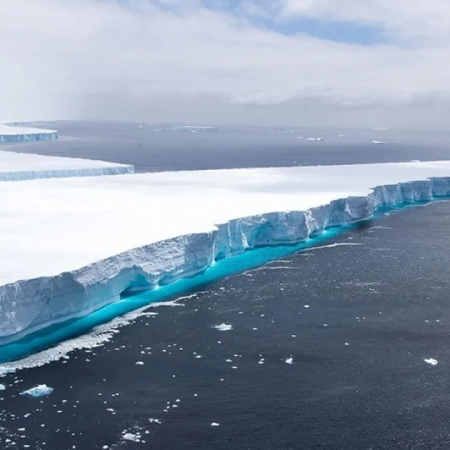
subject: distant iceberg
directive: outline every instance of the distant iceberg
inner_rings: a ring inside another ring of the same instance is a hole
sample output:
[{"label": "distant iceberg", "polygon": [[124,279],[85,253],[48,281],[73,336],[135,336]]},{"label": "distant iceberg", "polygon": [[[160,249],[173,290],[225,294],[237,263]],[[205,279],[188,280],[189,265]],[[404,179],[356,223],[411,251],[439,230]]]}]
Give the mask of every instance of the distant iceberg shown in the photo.
[{"label": "distant iceberg", "polygon": [[35,141],[46,140],[52,140],[58,138],[58,132],[55,130],[49,130],[19,126],[14,126],[4,125],[0,124],[0,143],[11,142]]},{"label": "distant iceberg", "polygon": [[45,178],[59,178],[116,175],[134,173],[134,166],[108,162],[76,158],[54,157],[25,153],[17,153],[9,151],[0,151],[0,181],[21,181]]}]

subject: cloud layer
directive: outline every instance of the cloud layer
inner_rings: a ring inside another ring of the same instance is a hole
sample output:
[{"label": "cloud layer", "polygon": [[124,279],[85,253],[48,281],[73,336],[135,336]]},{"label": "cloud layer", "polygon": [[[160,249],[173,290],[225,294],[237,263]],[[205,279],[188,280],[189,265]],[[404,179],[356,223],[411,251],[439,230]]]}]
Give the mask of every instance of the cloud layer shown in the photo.
[{"label": "cloud layer", "polygon": [[[441,126],[450,116],[450,9],[444,0],[416,0],[413,5],[402,0],[292,0],[239,2],[226,0],[1,0],[0,55],[0,119],[97,119],[281,124],[292,125],[348,125]],[[303,20],[377,27],[382,38],[380,42],[371,45],[337,42],[309,35],[302,30]]]}]

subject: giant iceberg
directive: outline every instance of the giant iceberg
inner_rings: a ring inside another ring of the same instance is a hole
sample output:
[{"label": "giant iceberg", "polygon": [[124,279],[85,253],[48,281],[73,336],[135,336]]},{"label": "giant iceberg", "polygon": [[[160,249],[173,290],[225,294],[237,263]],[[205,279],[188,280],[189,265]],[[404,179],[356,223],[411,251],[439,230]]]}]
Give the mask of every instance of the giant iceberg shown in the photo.
[{"label": "giant iceberg", "polygon": [[30,141],[49,140],[58,139],[58,132],[55,130],[50,130],[20,126],[14,126],[4,125],[0,124],[0,142],[15,142]]},{"label": "giant iceberg", "polygon": [[123,292],[130,288],[150,289],[202,272],[219,260],[259,246],[290,244],[307,240],[322,233],[326,228],[350,223],[368,218],[380,207],[443,198],[450,195],[450,161],[384,164],[154,173],[100,177],[52,179],[0,184],[2,194],[0,232],[0,343],[10,342],[49,325],[87,314],[107,304],[117,301]]}]

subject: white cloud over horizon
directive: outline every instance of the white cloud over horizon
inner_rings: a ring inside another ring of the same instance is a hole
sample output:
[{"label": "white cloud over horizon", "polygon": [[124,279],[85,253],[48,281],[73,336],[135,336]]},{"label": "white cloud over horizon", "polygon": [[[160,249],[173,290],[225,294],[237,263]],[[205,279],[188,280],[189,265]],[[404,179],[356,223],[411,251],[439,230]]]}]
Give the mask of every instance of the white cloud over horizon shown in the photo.
[{"label": "white cloud over horizon", "polygon": [[[286,0],[238,2],[227,0],[1,0],[0,5],[0,81],[0,120],[100,119],[249,124],[366,126],[443,127],[450,118],[450,9],[444,0],[416,0],[413,6],[401,0]],[[302,31],[303,20],[327,24],[337,22],[377,28],[382,39],[369,45],[353,42],[338,42]],[[298,21],[298,34],[291,31]],[[290,26],[290,32],[283,33],[285,24]]]}]

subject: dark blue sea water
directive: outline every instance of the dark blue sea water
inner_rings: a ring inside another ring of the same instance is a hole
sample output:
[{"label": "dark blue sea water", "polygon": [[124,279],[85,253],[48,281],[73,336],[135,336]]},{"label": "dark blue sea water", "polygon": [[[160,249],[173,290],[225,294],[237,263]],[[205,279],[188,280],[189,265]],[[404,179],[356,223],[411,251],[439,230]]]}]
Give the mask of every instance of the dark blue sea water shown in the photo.
[{"label": "dark blue sea water", "polygon": [[[35,125],[59,130],[60,140],[48,142],[3,144],[0,148],[10,150],[60,156],[69,156],[104,160],[135,165],[137,171],[152,172],[156,171],[289,166],[304,165],[352,164],[409,161],[413,159],[428,160],[450,159],[450,132],[437,132],[386,130],[352,130],[317,128],[313,129],[232,127],[186,129],[169,125],[77,122],[36,123]],[[386,142],[386,145],[373,145],[372,140]],[[323,141],[309,141],[308,138],[323,137]]]},{"label": "dark blue sea water", "polygon": [[[446,449],[450,448],[448,374],[450,351],[449,305],[450,279],[449,203],[445,202],[391,212],[388,216],[359,224],[313,247],[195,289],[175,306],[158,306],[120,330],[111,341],[95,349],[73,351],[68,358],[38,368],[23,370],[0,379],[7,389],[1,393],[0,448],[65,449],[262,449]],[[304,149],[314,165],[326,154],[323,164],[361,162],[349,160],[353,150],[335,150],[324,141],[312,142],[320,151]],[[445,158],[444,137],[439,145],[391,152],[392,160]],[[152,165],[147,153],[141,152],[135,161],[125,159],[125,137],[107,159],[138,164],[141,169]],[[55,389],[52,395],[38,399],[18,395],[25,389],[44,382]],[[271,165],[286,134],[275,139],[267,160],[259,154],[258,166]],[[253,159],[240,147],[240,155],[230,148],[240,167],[247,167]],[[226,142],[215,136],[222,155],[216,165],[226,167]],[[377,149],[391,147],[371,145],[367,162],[377,162]],[[223,323],[231,325],[233,329],[221,332],[213,327]],[[173,168],[185,168],[173,152]],[[20,145],[20,151],[31,148],[31,144]],[[424,361],[431,358],[437,360],[437,366]],[[123,436],[141,441],[133,442]]]}]

